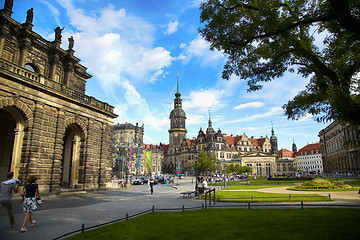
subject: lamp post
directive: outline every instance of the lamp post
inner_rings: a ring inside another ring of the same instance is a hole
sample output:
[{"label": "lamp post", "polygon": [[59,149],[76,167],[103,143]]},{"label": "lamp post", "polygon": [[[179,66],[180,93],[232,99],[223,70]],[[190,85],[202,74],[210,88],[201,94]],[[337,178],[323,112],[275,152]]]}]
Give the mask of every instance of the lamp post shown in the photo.
[{"label": "lamp post", "polygon": [[225,160],[223,160],[224,174],[224,180],[225,178],[224,185],[225,189],[227,186],[227,184],[226,173],[227,175],[226,170]]},{"label": "lamp post", "polygon": [[194,153],[195,161],[195,175],[196,179],[195,192],[195,196],[198,196],[198,171],[197,167],[198,159],[198,153],[195,149],[195,155]]}]

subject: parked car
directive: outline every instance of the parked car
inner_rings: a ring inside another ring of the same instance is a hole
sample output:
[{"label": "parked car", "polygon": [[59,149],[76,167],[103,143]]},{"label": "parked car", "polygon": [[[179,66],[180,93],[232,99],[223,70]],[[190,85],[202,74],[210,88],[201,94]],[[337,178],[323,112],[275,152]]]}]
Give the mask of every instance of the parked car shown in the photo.
[{"label": "parked car", "polygon": [[160,184],[158,183],[162,184],[165,184],[165,179],[162,177],[155,177],[154,185],[155,184]]},{"label": "parked car", "polygon": [[148,183],[148,179],[144,177],[143,177],[136,179],[133,183],[133,185],[140,185],[147,184]]},{"label": "parked car", "polygon": [[168,177],[167,180],[168,185],[169,184],[174,183],[174,179],[172,177]]}]

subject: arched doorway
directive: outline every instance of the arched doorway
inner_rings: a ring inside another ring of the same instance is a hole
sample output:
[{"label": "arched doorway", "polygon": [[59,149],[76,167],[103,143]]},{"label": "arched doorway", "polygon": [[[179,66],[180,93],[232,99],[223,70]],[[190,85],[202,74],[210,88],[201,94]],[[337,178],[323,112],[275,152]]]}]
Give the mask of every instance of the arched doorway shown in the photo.
[{"label": "arched doorway", "polygon": [[81,128],[76,124],[72,124],[68,126],[65,132],[64,139],[63,153],[62,160],[61,183],[61,187],[66,188],[75,188],[79,181],[79,170],[81,139]]},{"label": "arched doorway", "polygon": [[24,133],[24,118],[19,111],[19,110],[13,107],[6,107],[0,110],[0,179],[6,178],[6,172],[14,172],[14,177],[18,177],[19,173],[22,148]]}]

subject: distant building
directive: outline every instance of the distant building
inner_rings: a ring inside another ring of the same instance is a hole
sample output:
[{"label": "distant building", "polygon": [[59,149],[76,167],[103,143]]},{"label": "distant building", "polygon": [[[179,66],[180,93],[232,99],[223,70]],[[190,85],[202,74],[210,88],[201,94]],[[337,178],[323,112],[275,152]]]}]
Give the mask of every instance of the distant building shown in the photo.
[{"label": "distant building", "polygon": [[278,156],[276,160],[276,174],[279,175],[288,175],[294,173],[294,168],[295,156],[293,152],[287,149],[281,149],[278,154]]},{"label": "distant building", "polygon": [[324,129],[319,132],[320,141],[322,153],[322,158],[324,166],[324,173],[353,174],[357,175],[360,174],[360,149],[359,145],[360,139],[360,126],[354,127],[347,124],[340,123],[339,121],[335,121],[328,126]]},{"label": "distant building", "polygon": [[304,173],[317,174],[323,173],[323,165],[321,153],[321,148],[320,143],[314,143],[306,145],[302,148],[295,154],[296,156],[296,162],[297,170],[300,171]]},{"label": "distant building", "polygon": [[[208,155],[221,161],[229,161],[233,159],[235,155],[243,154],[241,159],[245,159],[245,155],[249,153],[249,158],[256,156],[257,161],[253,165],[260,164],[261,157],[270,156],[274,159],[276,158],[277,148],[277,139],[272,128],[272,143],[267,136],[259,138],[249,137],[244,133],[240,136],[227,135],[222,133],[221,130],[215,131],[212,125],[210,113],[209,114],[208,126],[205,132],[200,128],[197,137],[192,139],[186,139],[186,115],[182,107],[181,95],[179,91],[179,85],[177,82],[177,90],[174,101],[174,108],[170,114],[169,145],[164,145],[163,147],[165,155],[163,170],[164,173],[175,173],[175,169],[179,169],[183,172],[194,172],[194,165],[195,155],[201,151],[205,151]],[[274,173],[272,169],[275,169],[275,160],[273,162],[264,162],[262,167],[261,173],[265,175],[268,172]],[[254,153],[265,153],[263,154],[252,154]],[[254,169],[255,175],[258,171]]]},{"label": "distant building", "polygon": [[262,152],[256,151],[258,152],[242,153],[241,153],[232,160],[229,162],[237,164],[235,163],[237,163],[241,166],[248,166],[253,169],[252,170],[252,175],[266,176],[269,177],[270,175],[274,175],[276,172],[276,168],[275,164],[276,160],[276,156],[270,153]]}]

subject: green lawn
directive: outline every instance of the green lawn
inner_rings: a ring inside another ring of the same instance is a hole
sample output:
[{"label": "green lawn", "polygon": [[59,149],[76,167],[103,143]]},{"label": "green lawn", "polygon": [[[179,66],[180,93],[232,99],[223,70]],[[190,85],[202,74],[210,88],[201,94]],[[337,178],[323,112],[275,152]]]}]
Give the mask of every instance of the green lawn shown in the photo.
[{"label": "green lawn", "polygon": [[108,240],[113,240],[118,239],[125,240],[132,239],[141,240],[164,239],[168,240],[187,239],[194,239],[198,240],[207,239],[244,239],[248,240],[269,239],[285,240],[340,239],[358,239],[360,232],[358,225],[360,217],[360,209],[347,209],[337,208],[331,209],[321,208],[309,209],[254,209],[250,210],[244,209],[213,209],[165,213],[161,212],[157,213],[151,213],[128,220],[93,230],[68,238],[74,240],[91,240],[95,239]]},{"label": "green lawn", "polygon": [[[327,201],[331,201],[328,197],[324,197],[317,194],[291,194],[291,201],[289,195],[290,194],[270,193],[266,193],[254,191],[216,191],[216,198],[217,202],[219,197],[221,202],[259,202],[302,202],[300,201],[306,202]],[[252,196],[255,198],[252,200]]]},{"label": "green lawn", "polygon": [[223,189],[227,190],[240,190],[257,189],[269,188],[280,187],[293,187],[296,185],[292,184],[287,184],[286,183],[279,185],[280,184],[273,185],[275,184],[267,184],[260,185],[246,184],[242,185],[230,186]]}]

